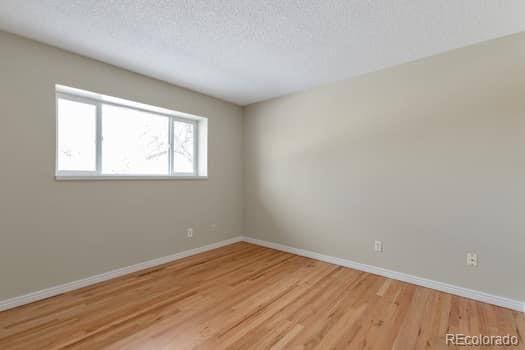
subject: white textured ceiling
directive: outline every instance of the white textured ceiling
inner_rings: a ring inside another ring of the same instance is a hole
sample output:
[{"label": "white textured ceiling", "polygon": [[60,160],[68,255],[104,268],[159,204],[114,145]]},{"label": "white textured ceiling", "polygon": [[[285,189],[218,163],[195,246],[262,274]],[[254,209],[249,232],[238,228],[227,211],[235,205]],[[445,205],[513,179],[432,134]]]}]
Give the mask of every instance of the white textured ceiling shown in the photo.
[{"label": "white textured ceiling", "polygon": [[0,0],[0,29],[5,30],[172,83],[243,105],[402,63],[459,47],[525,30],[525,0],[306,0],[170,0]]}]

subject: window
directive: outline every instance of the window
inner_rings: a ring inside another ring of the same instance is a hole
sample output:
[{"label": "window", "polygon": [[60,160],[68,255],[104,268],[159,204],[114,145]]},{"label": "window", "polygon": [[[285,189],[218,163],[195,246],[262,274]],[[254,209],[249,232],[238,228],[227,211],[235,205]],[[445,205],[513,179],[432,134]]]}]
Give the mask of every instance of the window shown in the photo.
[{"label": "window", "polygon": [[206,167],[207,119],[143,104],[57,85],[56,95],[57,111],[57,149],[56,176],[60,179],[78,179],[101,178],[113,179],[128,178],[151,178],[206,177]]}]

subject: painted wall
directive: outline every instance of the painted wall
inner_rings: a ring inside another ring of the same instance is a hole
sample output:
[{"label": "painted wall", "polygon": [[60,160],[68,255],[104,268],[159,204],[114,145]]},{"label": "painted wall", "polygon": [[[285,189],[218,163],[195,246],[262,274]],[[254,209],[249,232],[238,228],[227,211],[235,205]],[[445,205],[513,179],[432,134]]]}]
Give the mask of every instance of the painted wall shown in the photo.
[{"label": "painted wall", "polygon": [[[377,72],[346,81],[248,106],[245,110],[245,234],[259,238],[508,297],[525,301],[525,100],[525,32]],[[465,266],[467,251],[479,253],[479,268],[469,268]],[[375,239],[384,241],[384,253],[373,253]]]},{"label": "painted wall", "polygon": [[[525,267],[525,227],[524,218],[525,180],[525,33],[507,37],[300,93],[249,106],[243,110],[234,105],[0,31],[0,246],[0,300],[243,234],[525,301],[525,283],[521,276]],[[60,182],[54,181],[55,137],[54,87],[56,83],[209,117],[209,179],[188,181],[102,181]],[[465,267],[465,252],[479,252],[479,268]],[[379,254],[372,252],[374,239],[384,240],[385,251]],[[183,230],[190,226],[195,228],[194,238],[188,241]],[[217,224],[217,231],[210,230],[210,224]]]},{"label": "painted wall", "polygon": [[[234,105],[16,36],[0,32],[0,293],[0,300],[86,277],[106,271],[222,240],[242,233],[242,109]],[[87,181],[57,182],[54,178],[55,150],[55,108],[54,87],[56,83],[203,116],[209,117],[209,180],[128,181]],[[185,229],[190,226],[196,229],[192,241],[186,238]],[[216,231],[210,230],[210,224],[217,224]]]}]

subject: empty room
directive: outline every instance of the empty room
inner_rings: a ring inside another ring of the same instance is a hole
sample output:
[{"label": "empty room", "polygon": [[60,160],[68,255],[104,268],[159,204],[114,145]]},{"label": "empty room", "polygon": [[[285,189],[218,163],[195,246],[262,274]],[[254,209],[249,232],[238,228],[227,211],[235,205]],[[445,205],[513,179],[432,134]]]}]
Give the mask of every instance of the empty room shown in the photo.
[{"label": "empty room", "polygon": [[525,0],[304,0],[233,1],[169,0],[0,0],[0,350],[79,349],[396,349],[525,349]]}]

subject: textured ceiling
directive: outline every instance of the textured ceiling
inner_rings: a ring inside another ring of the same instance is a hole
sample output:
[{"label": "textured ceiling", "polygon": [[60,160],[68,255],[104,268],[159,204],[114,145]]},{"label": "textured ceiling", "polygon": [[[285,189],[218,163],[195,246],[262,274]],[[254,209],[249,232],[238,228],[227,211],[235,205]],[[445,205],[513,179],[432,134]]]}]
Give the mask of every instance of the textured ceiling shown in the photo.
[{"label": "textured ceiling", "polygon": [[0,29],[28,37],[175,84],[243,105],[398,64],[470,44],[525,30],[525,1],[521,0],[308,0],[179,0],[0,0]]}]

